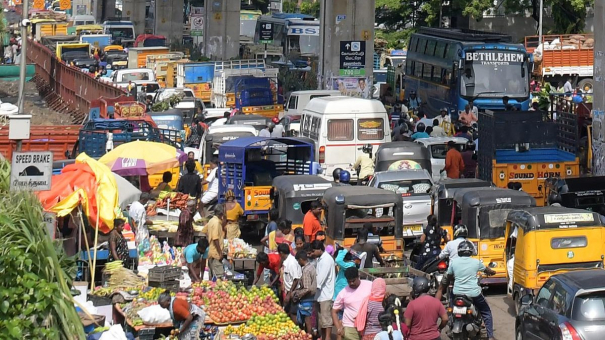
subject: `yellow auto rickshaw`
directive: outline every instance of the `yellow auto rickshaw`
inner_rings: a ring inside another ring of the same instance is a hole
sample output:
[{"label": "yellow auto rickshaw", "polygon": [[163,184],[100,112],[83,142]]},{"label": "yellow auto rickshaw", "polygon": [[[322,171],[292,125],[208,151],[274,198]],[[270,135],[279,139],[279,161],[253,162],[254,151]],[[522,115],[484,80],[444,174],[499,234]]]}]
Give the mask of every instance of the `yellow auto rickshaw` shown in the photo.
[{"label": "yellow auto rickshaw", "polygon": [[478,187],[457,190],[454,196],[454,212],[452,216],[452,225],[463,224],[468,228],[468,238],[474,245],[477,251],[476,258],[496,272],[496,274],[481,280],[481,285],[506,284],[506,264],[503,252],[505,245],[505,222],[509,212],[515,209],[520,209],[537,206],[535,199],[528,194],[522,191],[492,187]]},{"label": "yellow auto rickshaw", "polygon": [[550,206],[548,207],[536,207],[509,211],[507,216],[505,229],[506,243],[504,253],[509,269],[507,273],[507,281],[512,275],[512,281],[508,282],[509,286],[508,293],[513,299],[518,310],[522,296],[530,293],[535,295],[540,287],[553,275],[575,270],[598,269],[603,269],[605,253],[605,229],[598,213],[577,209]]}]

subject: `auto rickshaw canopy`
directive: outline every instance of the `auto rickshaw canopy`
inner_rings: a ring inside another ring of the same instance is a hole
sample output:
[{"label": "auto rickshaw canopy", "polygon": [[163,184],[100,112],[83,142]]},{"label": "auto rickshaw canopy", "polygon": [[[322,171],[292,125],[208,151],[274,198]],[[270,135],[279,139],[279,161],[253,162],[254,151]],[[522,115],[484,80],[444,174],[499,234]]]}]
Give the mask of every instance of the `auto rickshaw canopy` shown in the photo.
[{"label": "auto rickshaw canopy", "polygon": [[579,209],[550,206],[548,207],[535,207],[509,211],[507,218],[508,221],[523,229],[524,233],[526,233],[537,230],[567,228],[573,226],[574,228],[583,227],[595,227],[604,226],[598,213]]},{"label": "auto rickshaw canopy", "polygon": [[403,201],[401,195],[387,190],[370,187],[360,186],[336,186],[326,190],[323,196],[323,201],[327,208],[326,218],[328,227],[326,233],[331,239],[340,239],[344,237],[345,233],[345,228],[347,223],[346,210],[363,209],[392,209],[393,213],[392,216],[382,217],[387,214],[379,216],[369,216],[362,218],[356,218],[356,220],[362,219],[366,219],[376,225],[380,224],[382,220],[392,219],[393,223],[395,238],[402,238],[403,208]]},{"label": "auto rickshaw canopy", "polygon": [[467,226],[469,233],[469,238],[490,239],[503,237],[505,232],[505,221],[510,210],[529,207],[536,207],[536,200],[528,194],[522,191],[492,187],[477,187],[457,190],[454,195],[454,199],[457,205],[456,209],[458,213],[454,217],[453,225],[459,223],[455,219],[458,217],[462,223]]},{"label": "auto rickshaw canopy", "polygon": [[279,216],[292,221],[293,225],[301,225],[305,215],[309,209],[311,202],[319,198],[322,198],[326,190],[332,187],[334,183],[315,175],[284,175],[273,178],[273,188],[271,192],[271,196],[273,201],[273,206],[279,210]]},{"label": "auto rickshaw canopy", "polygon": [[430,152],[427,147],[421,144],[412,142],[400,141],[402,142],[390,142],[381,144],[378,148],[375,155],[375,172],[391,170],[418,169],[426,169],[432,176],[432,169],[430,157]]}]

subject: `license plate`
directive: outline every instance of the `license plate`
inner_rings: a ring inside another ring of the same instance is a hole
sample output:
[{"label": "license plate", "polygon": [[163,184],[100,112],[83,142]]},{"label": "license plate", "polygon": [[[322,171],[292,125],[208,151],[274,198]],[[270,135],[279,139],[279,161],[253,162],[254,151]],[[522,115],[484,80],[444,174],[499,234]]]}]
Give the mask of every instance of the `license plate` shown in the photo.
[{"label": "license plate", "polygon": [[422,225],[416,225],[412,226],[408,226],[408,228],[414,232],[422,232],[423,230],[423,229]]},{"label": "license plate", "polygon": [[466,314],[467,310],[467,307],[458,307],[454,306],[453,309],[453,313],[456,314]]}]

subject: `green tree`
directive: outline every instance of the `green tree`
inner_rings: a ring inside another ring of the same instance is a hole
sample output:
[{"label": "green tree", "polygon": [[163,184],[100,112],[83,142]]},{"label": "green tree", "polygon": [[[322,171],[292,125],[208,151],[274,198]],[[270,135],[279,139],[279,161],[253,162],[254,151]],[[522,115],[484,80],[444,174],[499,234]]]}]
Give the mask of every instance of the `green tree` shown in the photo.
[{"label": "green tree", "polygon": [[[551,33],[560,34],[572,34],[584,32],[587,11],[586,8],[594,5],[594,0],[545,0],[543,6],[551,8],[554,23],[554,27]],[[540,0],[505,0],[504,5],[508,13],[522,12],[526,10],[531,10],[533,19],[539,22],[539,4]]]}]

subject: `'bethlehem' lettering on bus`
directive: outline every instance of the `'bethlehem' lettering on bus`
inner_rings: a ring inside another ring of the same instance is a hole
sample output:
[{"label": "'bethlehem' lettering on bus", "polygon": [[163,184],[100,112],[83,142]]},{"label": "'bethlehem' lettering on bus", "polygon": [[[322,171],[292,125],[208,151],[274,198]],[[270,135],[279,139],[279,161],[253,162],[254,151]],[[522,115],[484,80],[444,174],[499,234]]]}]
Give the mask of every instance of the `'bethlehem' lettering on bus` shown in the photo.
[{"label": "'bethlehem' lettering on bus", "polygon": [[511,63],[522,63],[524,60],[524,54],[518,53],[496,52],[467,52],[466,55],[466,61],[471,62],[479,62],[485,65],[508,65]]}]

